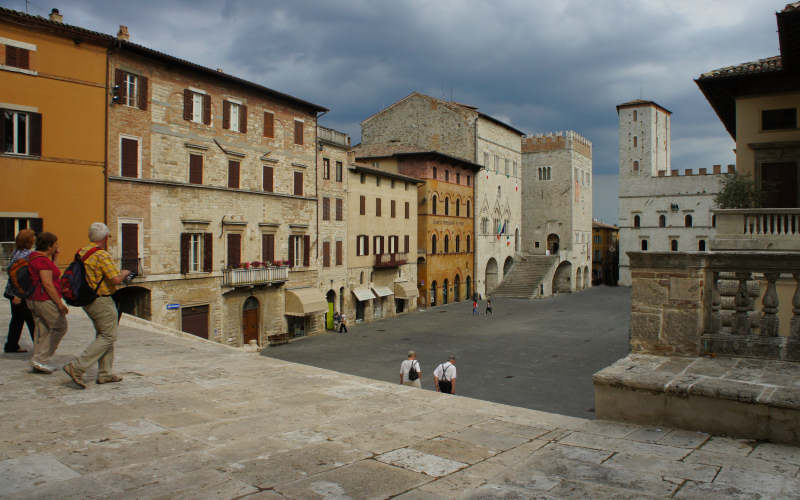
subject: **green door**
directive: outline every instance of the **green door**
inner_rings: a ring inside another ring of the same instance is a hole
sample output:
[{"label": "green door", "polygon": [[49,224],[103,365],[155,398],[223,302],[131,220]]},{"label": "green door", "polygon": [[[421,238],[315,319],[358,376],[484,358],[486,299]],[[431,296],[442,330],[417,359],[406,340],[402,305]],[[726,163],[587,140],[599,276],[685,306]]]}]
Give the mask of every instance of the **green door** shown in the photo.
[{"label": "green door", "polygon": [[327,329],[332,330],[334,329],[334,303],[329,301],[328,306],[328,311],[326,317]]}]

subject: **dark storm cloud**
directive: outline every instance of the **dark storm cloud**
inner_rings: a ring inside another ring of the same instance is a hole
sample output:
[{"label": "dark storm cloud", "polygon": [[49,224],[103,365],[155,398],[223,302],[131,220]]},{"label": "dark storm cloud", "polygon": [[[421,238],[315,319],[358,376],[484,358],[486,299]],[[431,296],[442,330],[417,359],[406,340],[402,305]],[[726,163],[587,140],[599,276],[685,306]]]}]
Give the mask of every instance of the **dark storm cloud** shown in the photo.
[{"label": "dark storm cloud", "polygon": [[[573,129],[593,140],[595,176],[595,214],[609,221],[616,220],[617,125],[616,104],[640,97],[655,100],[672,111],[673,168],[695,168],[733,162],[732,142],[692,80],[706,70],[778,54],[774,12],[783,8],[783,0],[697,1],[482,1],[379,1],[353,0],[334,2],[209,1],[153,1],[124,2],[76,0],[60,6],[66,22],[113,34],[121,23],[128,25],[133,41],[249,79],[332,109],[320,123],[350,133],[356,143],[360,136],[359,121],[415,90],[471,104],[530,133]],[[35,0],[32,13],[46,15],[50,7]],[[24,0],[6,0],[5,6],[24,10]]]}]

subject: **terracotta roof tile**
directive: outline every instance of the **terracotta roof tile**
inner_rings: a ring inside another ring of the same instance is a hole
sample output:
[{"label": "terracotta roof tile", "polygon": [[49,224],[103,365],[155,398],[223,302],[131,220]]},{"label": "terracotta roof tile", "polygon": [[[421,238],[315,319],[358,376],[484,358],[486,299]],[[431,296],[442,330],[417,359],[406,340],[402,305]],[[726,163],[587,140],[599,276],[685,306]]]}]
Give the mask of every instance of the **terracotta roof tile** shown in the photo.
[{"label": "terracotta roof tile", "polygon": [[740,76],[781,71],[783,68],[781,56],[774,56],[759,60],[721,68],[704,73],[699,78],[699,80]]}]

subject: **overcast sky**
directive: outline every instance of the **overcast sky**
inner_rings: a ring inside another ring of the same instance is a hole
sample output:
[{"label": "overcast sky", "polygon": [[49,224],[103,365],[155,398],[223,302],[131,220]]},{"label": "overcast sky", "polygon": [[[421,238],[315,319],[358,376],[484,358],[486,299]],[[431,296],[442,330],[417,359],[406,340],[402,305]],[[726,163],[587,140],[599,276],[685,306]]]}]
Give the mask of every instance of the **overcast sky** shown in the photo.
[{"label": "overcast sky", "polygon": [[[185,0],[89,1],[29,0],[29,13],[47,15],[52,7],[60,8],[64,22],[115,35],[120,24],[128,25],[132,41],[212,68],[216,68],[332,109],[319,123],[351,134],[354,144],[360,141],[360,121],[414,91],[469,104],[524,131],[534,133],[572,129],[589,138],[594,144],[594,215],[608,222],[617,221],[617,104],[637,98],[651,99],[672,111],[672,169],[698,168],[734,162],[733,142],[692,80],[704,71],[779,54],[774,12],[782,9],[787,0],[566,0],[554,1],[474,0],[357,0],[325,1]],[[0,0],[0,5],[25,11],[25,0]]]}]

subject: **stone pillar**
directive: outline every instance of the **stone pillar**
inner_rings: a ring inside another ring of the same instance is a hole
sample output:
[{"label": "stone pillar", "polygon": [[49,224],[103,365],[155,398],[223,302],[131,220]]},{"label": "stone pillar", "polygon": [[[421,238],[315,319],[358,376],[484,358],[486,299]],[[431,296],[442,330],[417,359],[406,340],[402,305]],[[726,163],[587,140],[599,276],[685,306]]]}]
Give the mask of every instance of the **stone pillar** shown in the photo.
[{"label": "stone pillar", "polygon": [[760,325],[760,336],[777,337],[779,329],[779,319],[777,315],[779,300],[776,288],[776,282],[780,275],[778,272],[768,272],[763,274],[767,281],[767,286],[762,303],[762,315]]},{"label": "stone pillar", "polygon": [[749,335],[751,332],[749,320],[750,302],[749,293],[747,283],[752,273],[746,272],[736,272],[736,278],[739,282],[739,284],[735,299],[735,312],[733,329],[733,333],[741,335]]},{"label": "stone pillar", "polygon": [[800,340],[800,272],[793,272],[792,274],[795,280],[796,286],[792,303],[793,307],[792,311],[793,313],[790,324],[790,336],[791,338]]}]

